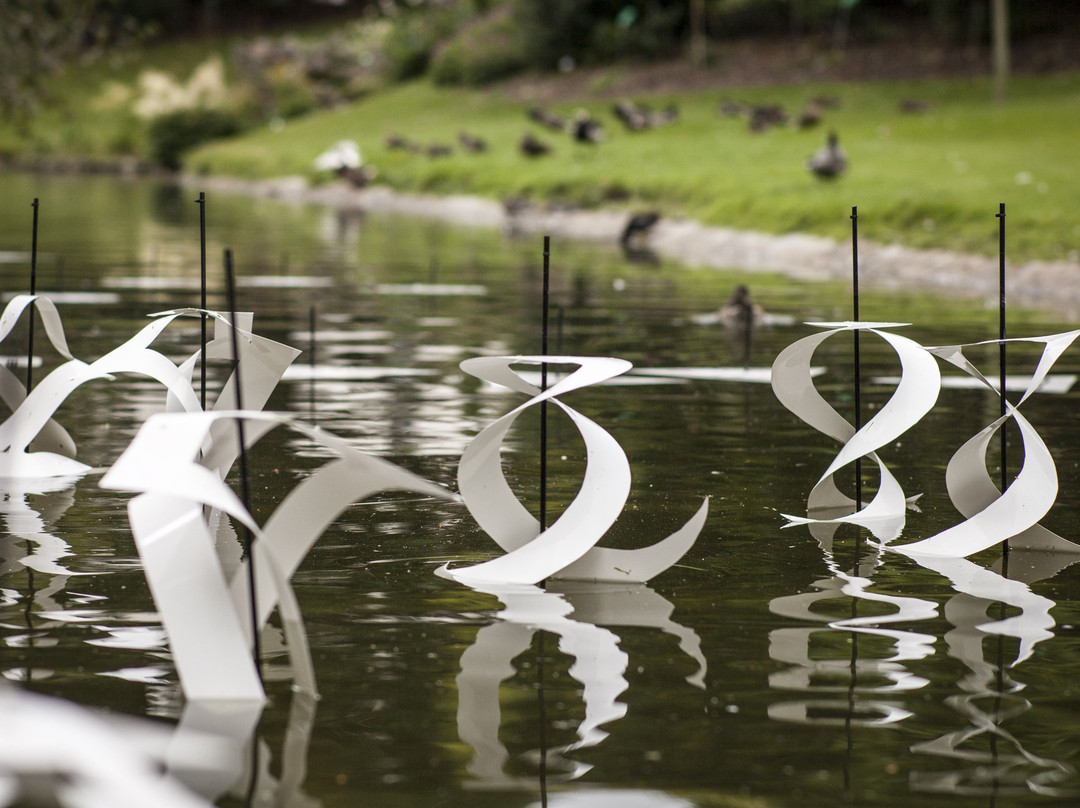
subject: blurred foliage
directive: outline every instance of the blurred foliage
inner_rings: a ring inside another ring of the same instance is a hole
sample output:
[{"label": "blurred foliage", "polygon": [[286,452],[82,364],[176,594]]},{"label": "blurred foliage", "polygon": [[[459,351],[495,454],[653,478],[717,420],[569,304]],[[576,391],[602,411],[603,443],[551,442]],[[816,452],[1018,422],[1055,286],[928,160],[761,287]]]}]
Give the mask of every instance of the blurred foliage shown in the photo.
[{"label": "blurred foliage", "polygon": [[503,3],[465,25],[438,47],[432,58],[431,75],[437,84],[479,86],[505,77],[520,71],[526,64],[524,52],[525,35],[514,16],[512,3]]},{"label": "blurred foliage", "polygon": [[671,56],[679,49],[686,22],[687,4],[684,0],[649,0],[629,4],[624,0],[517,0],[517,12],[520,25],[528,34],[525,49],[530,66],[540,69],[552,69],[559,65],[604,63],[620,57],[640,58]]},{"label": "blurred foliage", "polygon": [[49,80],[73,61],[87,62],[100,55],[111,46],[127,44],[137,31],[137,25],[124,14],[115,0],[3,0],[0,4],[0,116],[24,120],[37,109],[45,96]]},{"label": "blurred foliage", "polygon": [[178,170],[182,164],[182,155],[191,148],[208,141],[236,134],[242,129],[242,122],[236,114],[228,110],[204,108],[177,109],[156,117],[151,121],[148,132],[151,156],[157,163],[171,170]]}]

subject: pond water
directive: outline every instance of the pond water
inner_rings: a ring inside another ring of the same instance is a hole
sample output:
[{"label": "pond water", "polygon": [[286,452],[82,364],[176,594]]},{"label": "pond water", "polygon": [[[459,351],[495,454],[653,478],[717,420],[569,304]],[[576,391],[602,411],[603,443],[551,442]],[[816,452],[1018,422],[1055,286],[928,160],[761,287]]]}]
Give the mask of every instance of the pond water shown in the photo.
[{"label": "pond water", "polygon": [[[641,587],[559,583],[499,598],[435,575],[438,566],[493,558],[499,551],[460,503],[391,492],[354,505],[327,529],[293,578],[321,694],[314,703],[293,694],[285,651],[266,647],[267,703],[257,728],[255,778],[245,769],[211,798],[221,805],[336,806],[984,806],[1073,805],[1080,790],[1080,627],[1080,556],[976,555],[963,583],[870,544],[867,532],[846,524],[822,540],[781,514],[804,514],[807,495],[840,447],[789,413],[764,383],[638,376],[636,385],[599,385],[570,393],[566,401],[613,434],[634,469],[628,504],[603,543],[623,548],[647,545],[677,529],[710,497],[709,517],[696,544],[679,564]],[[255,332],[304,350],[266,408],[294,412],[371,452],[455,491],[458,457],[478,431],[525,399],[487,386],[458,368],[468,356],[541,352],[542,242],[436,223],[213,195],[207,199],[209,306],[223,309],[222,253],[235,256],[239,309],[255,311]],[[81,387],[57,412],[94,472],[52,489],[12,484],[5,490],[0,547],[0,669],[18,686],[116,712],[176,723],[185,709],[175,669],[133,542],[124,494],[99,488],[100,477],[163,398],[157,384],[120,374]],[[32,199],[41,199],[37,290],[54,294],[75,356],[92,360],[134,335],[149,313],[199,304],[199,210],[191,190],[148,181],[1,176],[0,266],[7,294],[27,291]],[[550,353],[623,357],[640,369],[768,367],[781,349],[818,329],[804,323],[850,318],[850,291],[842,286],[797,284],[775,277],[628,260],[615,247],[554,242],[551,257]],[[922,493],[898,542],[930,536],[962,519],[945,494],[945,467],[954,450],[998,415],[998,400],[987,391],[948,388],[930,414],[881,453],[907,494]],[[862,297],[862,319],[913,323],[899,332],[927,345],[993,339],[998,315],[976,303],[913,294]],[[1043,524],[1066,538],[1080,539],[1078,394],[1034,394],[1023,409],[1056,458],[1062,492]],[[274,432],[248,459],[254,512],[261,522],[293,486],[329,456],[300,435]],[[555,515],[574,498],[585,465],[578,431],[552,407],[548,423],[547,506]],[[503,447],[507,477],[526,506],[538,510],[539,414],[524,413]],[[737,283],[746,283],[766,310],[792,320],[744,335],[693,320],[723,304]],[[837,336],[817,350],[818,390],[842,412],[852,408],[851,340]],[[868,334],[861,341],[862,402],[867,415],[884,405],[894,388],[876,379],[898,373],[896,355]],[[1068,329],[1048,314],[1009,311],[1009,336],[1035,336]],[[167,329],[158,347],[179,361],[198,346],[197,320]],[[1016,371],[1030,373],[1038,354],[1020,344],[1009,352]],[[2,346],[6,356],[26,355],[22,325]],[[60,362],[42,339],[37,380]],[[1060,358],[1055,373],[1080,371],[1080,349]],[[1018,435],[1009,431],[1011,474],[1022,462]],[[993,374],[997,347],[972,354]],[[211,395],[223,376],[211,366]]]}]

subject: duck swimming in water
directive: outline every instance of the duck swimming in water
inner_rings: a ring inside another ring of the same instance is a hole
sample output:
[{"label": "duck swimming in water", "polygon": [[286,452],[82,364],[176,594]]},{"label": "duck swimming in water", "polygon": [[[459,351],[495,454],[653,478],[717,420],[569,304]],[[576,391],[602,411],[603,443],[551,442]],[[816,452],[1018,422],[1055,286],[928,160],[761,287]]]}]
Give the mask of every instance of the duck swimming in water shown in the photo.
[{"label": "duck swimming in water", "polygon": [[764,308],[752,300],[747,285],[739,284],[726,304],[718,310],[717,317],[722,324],[732,326],[758,325],[762,322],[765,316]]}]

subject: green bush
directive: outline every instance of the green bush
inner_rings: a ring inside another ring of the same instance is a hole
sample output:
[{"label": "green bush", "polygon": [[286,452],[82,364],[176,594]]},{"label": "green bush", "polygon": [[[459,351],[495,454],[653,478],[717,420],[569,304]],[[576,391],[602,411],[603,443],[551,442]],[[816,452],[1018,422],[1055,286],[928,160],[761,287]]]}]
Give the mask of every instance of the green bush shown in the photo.
[{"label": "green bush", "polygon": [[154,161],[171,170],[177,170],[181,167],[183,153],[193,147],[214,139],[236,134],[242,130],[241,121],[235,113],[219,109],[195,108],[179,110],[156,117],[149,126],[148,133],[150,156]]},{"label": "green bush", "polygon": [[526,53],[530,66],[549,71],[565,56],[581,64],[607,63],[618,58],[669,56],[681,47],[686,23],[687,5],[686,0],[640,0],[636,3],[625,0],[516,0],[518,25],[528,33]]},{"label": "green bush", "polygon": [[526,64],[522,35],[512,14],[512,5],[504,3],[489,14],[481,17],[463,27],[452,38],[437,49],[431,63],[431,75],[436,84],[478,86],[506,77],[522,70]]},{"label": "green bush", "polygon": [[396,21],[393,29],[384,42],[383,46],[390,77],[395,80],[406,80],[424,74],[428,69],[434,49],[439,42],[451,34],[462,21],[467,18],[471,10],[471,5],[467,3],[451,3],[445,6],[423,8],[404,14]]}]

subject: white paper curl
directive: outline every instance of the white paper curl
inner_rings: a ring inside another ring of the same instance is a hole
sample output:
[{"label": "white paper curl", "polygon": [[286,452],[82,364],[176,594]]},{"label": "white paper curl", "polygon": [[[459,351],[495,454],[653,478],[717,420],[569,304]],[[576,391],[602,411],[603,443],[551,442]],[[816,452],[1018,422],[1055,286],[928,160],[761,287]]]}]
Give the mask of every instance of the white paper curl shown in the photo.
[{"label": "white paper curl", "polygon": [[[472,516],[507,554],[490,561],[467,567],[441,567],[438,573],[469,585],[534,584],[552,576],[557,577],[642,583],[675,563],[694,544],[707,516],[708,498],[682,530],[651,546],[630,551],[594,547],[621,513],[630,492],[630,465],[621,447],[608,432],[557,397],[585,386],[602,383],[631,369],[631,363],[617,358],[566,356],[499,356],[472,358],[461,363],[462,370],[481,379],[532,397],[486,427],[469,443],[459,463],[458,488]],[[519,501],[503,475],[499,453],[502,441],[518,416],[528,408],[547,400],[560,408],[577,427],[586,445],[587,466],[579,494],[552,525],[541,533],[539,522]],[[543,391],[513,370],[512,365],[570,365],[578,368]]]},{"label": "white paper curl", "polygon": [[[798,340],[783,350],[774,361],[772,372],[773,390],[780,402],[807,424],[843,443],[841,450],[808,495],[808,517],[784,516],[793,523],[846,522],[867,527],[884,542],[896,537],[903,527],[907,501],[901,487],[875,451],[892,442],[919,421],[935,404],[940,388],[940,372],[935,362],[917,342],[881,329],[905,325],[900,323],[841,322],[837,323],[808,323],[828,330]],[[867,331],[881,337],[897,352],[903,371],[894,394],[878,412],[858,431],[819,394],[814,386],[810,363],[818,346],[831,336],[852,331]],[[835,472],[863,457],[871,458],[879,468],[880,484],[874,497],[865,507],[853,513],[856,503],[837,489],[834,478]],[[816,518],[827,511],[831,518]],[[845,515],[832,517],[837,511]]]}]

